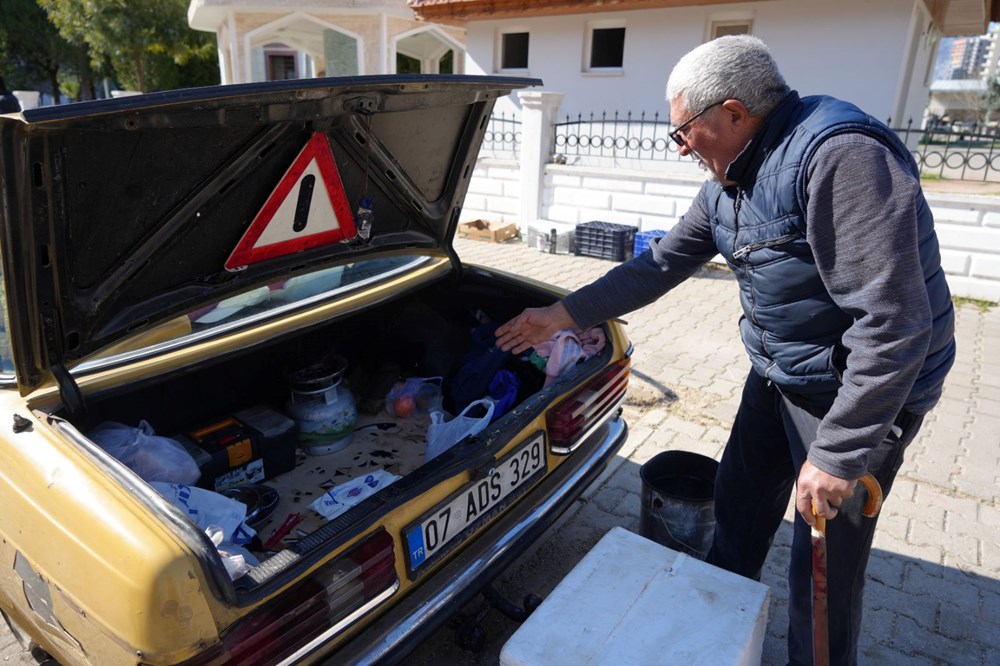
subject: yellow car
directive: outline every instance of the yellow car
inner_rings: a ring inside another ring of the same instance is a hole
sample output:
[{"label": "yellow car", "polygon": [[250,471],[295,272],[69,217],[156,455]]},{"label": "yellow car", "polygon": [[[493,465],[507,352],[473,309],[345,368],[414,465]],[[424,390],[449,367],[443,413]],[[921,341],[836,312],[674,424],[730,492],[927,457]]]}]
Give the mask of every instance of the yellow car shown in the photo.
[{"label": "yellow car", "polygon": [[451,246],[480,143],[496,99],[538,81],[495,77],[397,76],[301,80],[182,90],[38,109],[0,117],[0,166],[4,329],[0,335],[0,530],[0,609],[16,635],[37,644],[65,666],[348,663],[398,660],[475,596],[553,522],[605,468],[628,434],[620,415],[629,373],[630,345],[617,322],[566,334],[551,352],[517,356],[493,348],[493,328],[525,307],[552,303],[561,293],[548,285],[461,263]]}]

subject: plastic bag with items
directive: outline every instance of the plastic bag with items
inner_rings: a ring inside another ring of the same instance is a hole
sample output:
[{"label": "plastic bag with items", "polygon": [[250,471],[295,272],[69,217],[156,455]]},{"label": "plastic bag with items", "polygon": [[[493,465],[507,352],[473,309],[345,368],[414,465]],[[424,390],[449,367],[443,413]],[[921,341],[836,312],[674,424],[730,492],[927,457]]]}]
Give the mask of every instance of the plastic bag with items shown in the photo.
[{"label": "plastic bag with items", "polygon": [[[464,438],[477,434],[488,426],[493,416],[495,405],[493,400],[485,398],[470,403],[459,415],[450,420],[445,421],[445,414],[440,411],[432,411],[430,415],[431,421],[426,436],[427,444],[425,454],[425,462],[429,461],[446,451]],[[478,416],[470,416],[477,412],[485,412]]]},{"label": "plastic bag with items", "polygon": [[436,409],[441,409],[442,394],[441,387],[442,376],[425,378],[413,377],[398,381],[391,388],[386,397],[386,410],[391,414],[400,418],[407,418],[414,414],[423,414]]},{"label": "plastic bag with items", "polygon": [[110,421],[104,421],[88,434],[89,438],[148,482],[193,484],[202,476],[198,464],[192,456],[180,443],[173,439],[156,435],[151,425],[143,419],[136,428],[121,423]]}]

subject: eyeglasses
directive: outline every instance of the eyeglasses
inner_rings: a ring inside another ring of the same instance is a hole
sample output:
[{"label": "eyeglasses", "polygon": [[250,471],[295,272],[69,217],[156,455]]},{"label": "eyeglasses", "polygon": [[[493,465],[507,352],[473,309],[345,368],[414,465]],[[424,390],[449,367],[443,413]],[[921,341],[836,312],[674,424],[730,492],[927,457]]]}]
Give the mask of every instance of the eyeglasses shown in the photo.
[{"label": "eyeglasses", "polygon": [[679,147],[683,147],[687,145],[687,141],[682,135],[690,125],[692,123],[701,116],[713,108],[722,104],[724,100],[709,105],[679,125],[667,134]]}]

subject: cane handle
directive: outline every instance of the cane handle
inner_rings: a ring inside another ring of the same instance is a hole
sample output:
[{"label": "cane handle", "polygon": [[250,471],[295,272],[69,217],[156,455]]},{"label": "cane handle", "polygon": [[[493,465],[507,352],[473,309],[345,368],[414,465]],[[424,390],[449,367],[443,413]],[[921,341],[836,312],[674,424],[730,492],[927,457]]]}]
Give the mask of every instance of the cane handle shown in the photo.
[{"label": "cane handle", "polygon": [[878,481],[869,472],[858,480],[867,489],[867,498],[864,506],[862,512],[865,517],[874,517],[879,512],[883,498],[882,490]]}]

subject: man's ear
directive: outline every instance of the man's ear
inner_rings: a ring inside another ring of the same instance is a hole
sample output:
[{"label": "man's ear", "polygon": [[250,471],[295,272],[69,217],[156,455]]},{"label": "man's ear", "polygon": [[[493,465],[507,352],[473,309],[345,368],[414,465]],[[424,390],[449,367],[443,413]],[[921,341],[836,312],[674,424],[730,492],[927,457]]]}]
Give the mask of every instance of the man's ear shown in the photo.
[{"label": "man's ear", "polygon": [[734,128],[744,128],[751,119],[751,115],[748,109],[743,102],[737,99],[727,99],[721,105],[727,115],[726,117]]}]

